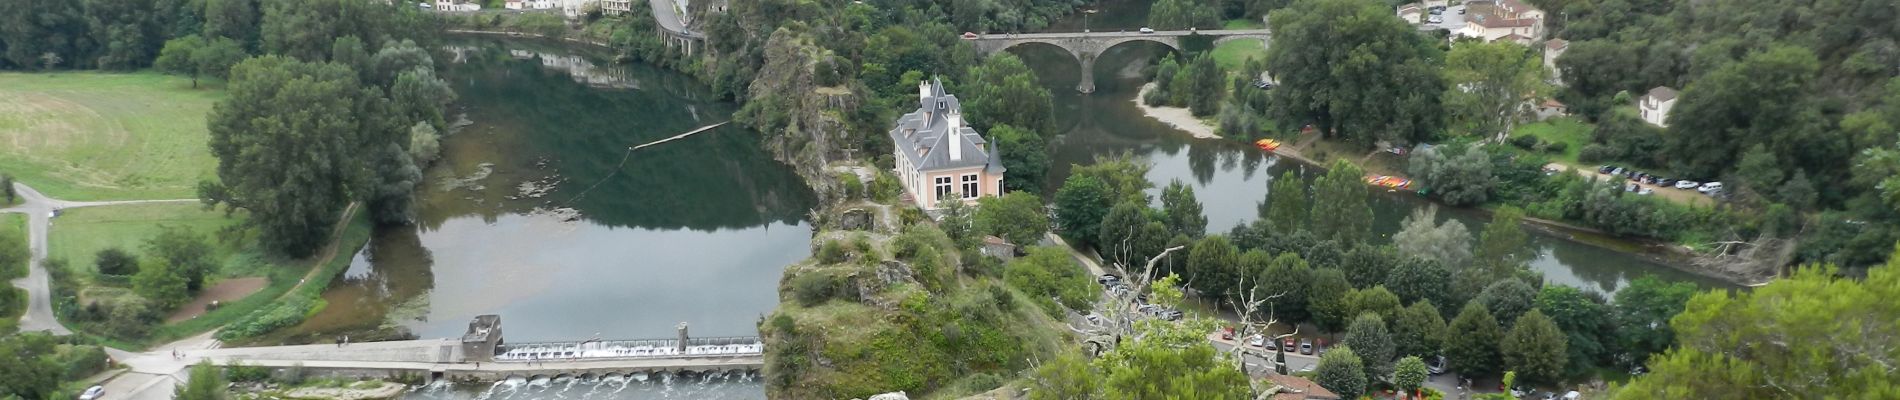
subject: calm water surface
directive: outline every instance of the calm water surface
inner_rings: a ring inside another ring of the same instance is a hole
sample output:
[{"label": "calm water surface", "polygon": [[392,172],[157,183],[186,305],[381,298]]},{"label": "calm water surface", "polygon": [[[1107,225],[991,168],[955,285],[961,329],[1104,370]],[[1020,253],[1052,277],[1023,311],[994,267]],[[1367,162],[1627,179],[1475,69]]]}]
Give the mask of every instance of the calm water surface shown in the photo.
[{"label": "calm water surface", "polygon": [[[627,148],[727,120],[736,107],[713,101],[709,90],[686,76],[642,65],[618,65],[590,56],[588,49],[518,42],[470,41],[455,44],[447,73],[472,124],[443,141],[444,158],[427,172],[428,184],[419,196],[420,220],[417,226],[381,229],[337,284],[324,294],[328,308],[276,340],[325,342],[340,333],[375,339],[406,331],[423,338],[458,337],[476,314],[501,314],[508,342],[673,337],[676,323],[689,322],[693,336],[756,336],[756,321],[777,305],[776,287],[783,267],[808,256],[811,229],[804,215],[816,202],[813,194],[791,170],[760,150],[756,133],[732,125],[629,154]],[[412,395],[423,398],[763,398],[763,388],[748,377],[679,381],[658,375],[647,381],[504,382],[494,386],[423,388]]]}]

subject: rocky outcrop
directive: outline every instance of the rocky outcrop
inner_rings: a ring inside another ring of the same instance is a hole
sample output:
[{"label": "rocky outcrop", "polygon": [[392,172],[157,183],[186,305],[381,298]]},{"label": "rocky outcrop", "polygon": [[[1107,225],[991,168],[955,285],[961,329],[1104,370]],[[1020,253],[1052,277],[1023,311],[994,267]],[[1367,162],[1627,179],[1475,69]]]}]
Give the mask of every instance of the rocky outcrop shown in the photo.
[{"label": "rocky outcrop", "polygon": [[861,90],[846,86],[838,86],[839,58],[829,50],[817,45],[809,34],[782,27],[771,34],[764,52],[765,62],[748,89],[749,100],[735,119],[762,133],[765,146],[775,157],[791,166],[819,195],[823,203],[830,203],[840,198],[843,191],[835,177],[825,169],[832,161],[850,158],[845,145],[852,142],[850,122],[846,116],[853,115],[862,104]]}]

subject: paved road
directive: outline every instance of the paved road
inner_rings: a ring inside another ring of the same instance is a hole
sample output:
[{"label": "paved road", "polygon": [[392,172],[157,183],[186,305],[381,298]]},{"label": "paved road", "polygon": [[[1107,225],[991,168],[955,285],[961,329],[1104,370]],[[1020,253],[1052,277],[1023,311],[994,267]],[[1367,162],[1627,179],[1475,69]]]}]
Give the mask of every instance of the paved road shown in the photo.
[{"label": "paved road", "polygon": [[1245,29],[1243,30],[1199,30],[1195,31],[1183,30],[1156,31],[1152,33],[1126,32],[1076,32],[1054,33],[1002,34],[979,34],[975,40],[1003,41],[1010,40],[1019,40],[1083,38],[1104,39],[1135,37],[1178,37],[1196,35],[1221,36],[1248,35],[1271,35],[1271,29]]},{"label": "paved road", "polygon": [[197,202],[197,199],[84,202],[60,200],[48,197],[22,183],[14,182],[16,193],[25,201],[20,205],[0,210],[0,212],[23,213],[28,216],[28,230],[30,253],[29,272],[26,277],[13,280],[12,284],[28,292],[29,304],[27,312],[22,315],[19,327],[20,331],[47,331],[59,335],[66,335],[72,332],[58,322],[50,306],[50,277],[41,264],[47,256],[47,240],[52,224],[51,211],[58,209],[63,209],[130,204],[179,202]]},{"label": "paved road", "polygon": [[660,23],[662,28],[673,33],[695,38],[704,38],[703,34],[692,31],[685,26],[681,17],[675,9],[676,3],[672,0],[648,0],[649,4],[652,10],[652,14],[656,20]]}]

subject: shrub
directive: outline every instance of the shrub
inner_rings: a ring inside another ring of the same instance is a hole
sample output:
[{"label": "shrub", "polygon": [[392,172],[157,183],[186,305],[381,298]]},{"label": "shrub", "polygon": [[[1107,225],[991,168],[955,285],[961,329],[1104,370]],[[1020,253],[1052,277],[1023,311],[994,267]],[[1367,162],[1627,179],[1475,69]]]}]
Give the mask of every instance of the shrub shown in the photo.
[{"label": "shrub", "polygon": [[69,347],[58,353],[58,363],[64,368],[63,372],[65,379],[70,380],[82,379],[102,371],[106,369],[107,354],[101,347],[89,345],[78,345]]},{"label": "shrub", "polygon": [[842,244],[837,241],[828,240],[821,244],[817,252],[816,257],[821,264],[833,264],[840,263],[847,261],[849,254]]},{"label": "shrub", "polygon": [[790,283],[793,290],[794,297],[802,306],[810,306],[822,303],[836,295],[840,285],[830,274],[819,272],[808,272],[794,277]]},{"label": "shrub", "polygon": [[1578,157],[1579,162],[1588,163],[1593,163],[1602,161],[1606,161],[1618,158],[1619,155],[1616,150],[1608,146],[1600,144],[1589,144],[1580,149]]},{"label": "shrub", "polygon": [[1541,140],[1536,137],[1531,135],[1522,135],[1511,138],[1510,142],[1512,145],[1521,149],[1531,150],[1537,147]]},{"label": "shrub", "polygon": [[239,362],[234,362],[227,367],[225,372],[227,380],[233,382],[262,382],[271,378],[271,371],[269,367],[244,365],[240,360]]},{"label": "shrub", "polygon": [[96,270],[101,274],[115,276],[128,276],[136,274],[139,268],[138,259],[124,250],[116,247],[100,250],[95,257]]},{"label": "shrub", "polygon": [[840,172],[838,176],[840,187],[840,194],[844,200],[855,200],[862,196],[864,187],[863,183],[857,174],[849,172]]},{"label": "shrub", "polygon": [[1545,151],[1552,153],[1562,153],[1566,151],[1569,143],[1563,142],[1545,142]]},{"label": "shrub", "polygon": [[903,190],[897,178],[888,172],[880,172],[871,184],[870,189],[873,200],[879,203],[888,204],[894,203]]}]

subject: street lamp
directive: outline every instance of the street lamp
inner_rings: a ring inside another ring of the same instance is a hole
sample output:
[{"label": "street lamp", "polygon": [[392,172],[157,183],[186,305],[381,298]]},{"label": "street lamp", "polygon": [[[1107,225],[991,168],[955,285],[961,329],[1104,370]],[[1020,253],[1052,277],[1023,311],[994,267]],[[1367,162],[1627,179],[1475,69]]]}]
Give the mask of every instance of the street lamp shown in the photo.
[{"label": "street lamp", "polygon": [[1089,24],[1089,17],[1098,11],[1095,9],[1091,8],[1083,10],[1085,17],[1085,26],[1084,33],[1090,33]]}]

